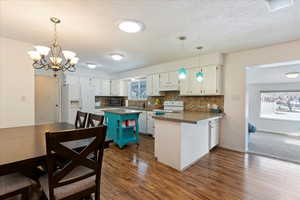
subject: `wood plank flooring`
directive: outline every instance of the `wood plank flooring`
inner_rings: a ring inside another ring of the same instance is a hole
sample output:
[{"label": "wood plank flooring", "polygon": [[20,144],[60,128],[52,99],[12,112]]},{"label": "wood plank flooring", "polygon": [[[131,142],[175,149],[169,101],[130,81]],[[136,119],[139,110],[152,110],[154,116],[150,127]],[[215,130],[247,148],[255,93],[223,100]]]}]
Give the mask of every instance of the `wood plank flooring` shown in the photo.
[{"label": "wood plank flooring", "polygon": [[155,161],[153,150],[154,148],[154,140],[146,136],[142,136],[139,149],[134,145],[128,146],[121,150],[113,145],[105,151],[102,176],[101,195],[101,200],[206,200],[210,199],[217,200],[233,200],[237,199],[254,200],[287,200],[300,199],[300,165],[295,164],[255,155],[244,154],[221,149],[216,149],[184,172],[179,172]]}]

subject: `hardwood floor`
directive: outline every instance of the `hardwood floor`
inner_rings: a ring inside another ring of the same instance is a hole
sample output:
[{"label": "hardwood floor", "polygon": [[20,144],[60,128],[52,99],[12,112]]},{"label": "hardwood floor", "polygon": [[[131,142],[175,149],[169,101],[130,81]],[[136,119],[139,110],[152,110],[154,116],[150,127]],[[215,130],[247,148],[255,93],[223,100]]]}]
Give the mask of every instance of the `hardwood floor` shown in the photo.
[{"label": "hardwood floor", "polygon": [[220,148],[215,150],[184,172],[179,172],[155,161],[153,152],[154,146],[152,137],[142,136],[139,149],[134,145],[126,147],[121,150],[114,146],[106,150],[104,158],[101,189],[101,200],[108,200],[195,200],[219,199],[230,200],[240,199],[271,200],[281,200],[300,199],[300,165],[259,156],[239,153],[226,150]]}]

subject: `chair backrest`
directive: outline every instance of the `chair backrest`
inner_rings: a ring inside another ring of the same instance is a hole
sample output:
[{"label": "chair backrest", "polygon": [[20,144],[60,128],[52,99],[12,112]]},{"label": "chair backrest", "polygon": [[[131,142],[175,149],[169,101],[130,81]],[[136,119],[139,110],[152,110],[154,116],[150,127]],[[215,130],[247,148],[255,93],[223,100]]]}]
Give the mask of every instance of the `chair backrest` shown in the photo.
[{"label": "chair backrest", "polygon": [[80,112],[82,111],[77,111],[77,113],[75,123],[75,127],[78,128],[85,128],[86,123],[87,119],[88,113]]},{"label": "chair backrest", "polygon": [[103,125],[104,117],[105,116],[93,114],[90,113],[88,116],[87,124],[87,128],[94,127],[98,127],[102,125]]},{"label": "chair backrest", "polygon": [[[46,135],[47,159],[49,194],[50,200],[54,200],[54,189],[62,186],[71,184],[77,182],[95,175],[96,179],[95,192],[98,200],[100,193],[100,183],[103,155],[106,133],[106,126],[100,126],[100,127],[81,129],[77,129],[64,131],[54,132],[47,132]],[[91,139],[91,143],[83,148],[80,152],[73,150],[75,149],[68,148],[68,145],[63,145],[67,142],[75,142],[84,139]],[[76,177],[67,177],[75,168],[84,166],[89,172],[82,175],[76,175]],[[69,161],[60,169],[56,169],[57,157],[65,159]],[[89,155],[96,152],[97,158],[95,159],[90,159]]]}]

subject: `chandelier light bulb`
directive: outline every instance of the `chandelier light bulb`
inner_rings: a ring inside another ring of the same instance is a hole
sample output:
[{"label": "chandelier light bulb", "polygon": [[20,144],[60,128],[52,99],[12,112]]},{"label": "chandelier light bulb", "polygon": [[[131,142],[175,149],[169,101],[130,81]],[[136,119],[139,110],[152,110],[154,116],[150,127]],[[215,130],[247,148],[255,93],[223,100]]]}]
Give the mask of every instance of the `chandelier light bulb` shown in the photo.
[{"label": "chandelier light bulb", "polygon": [[28,53],[31,59],[35,61],[37,61],[41,59],[41,56],[39,52],[35,51],[28,51]]},{"label": "chandelier light bulb", "polygon": [[76,53],[75,53],[71,51],[65,50],[66,51],[62,51],[62,52],[64,56],[67,60],[70,60],[76,56]]},{"label": "chandelier light bulb", "polygon": [[75,57],[71,59],[70,64],[74,65],[78,63],[79,59],[78,57]]},{"label": "chandelier light bulb", "polygon": [[40,55],[44,56],[48,55],[48,54],[50,50],[50,48],[43,46],[34,46],[36,50],[36,51],[40,53]]},{"label": "chandelier light bulb", "polygon": [[58,65],[62,62],[62,58],[58,57],[50,57],[51,62],[57,65]]}]

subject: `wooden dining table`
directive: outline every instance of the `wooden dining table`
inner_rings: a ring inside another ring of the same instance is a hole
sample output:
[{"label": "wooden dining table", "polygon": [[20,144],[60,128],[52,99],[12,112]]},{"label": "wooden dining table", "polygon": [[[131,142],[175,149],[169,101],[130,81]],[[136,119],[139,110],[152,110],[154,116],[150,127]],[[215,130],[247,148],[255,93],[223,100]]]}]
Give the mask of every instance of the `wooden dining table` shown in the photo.
[{"label": "wooden dining table", "polygon": [[[54,124],[49,124],[28,126],[8,128],[0,128],[0,176],[5,175],[11,173],[23,171],[27,169],[31,169],[40,165],[45,164],[46,154],[46,143],[45,132],[51,132],[58,131],[75,129],[75,125],[70,124],[66,123],[52,123]],[[83,141],[69,142],[66,145],[74,149],[83,147],[89,144],[87,141],[81,140]],[[105,142],[105,148],[109,147],[110,140]]]}]

